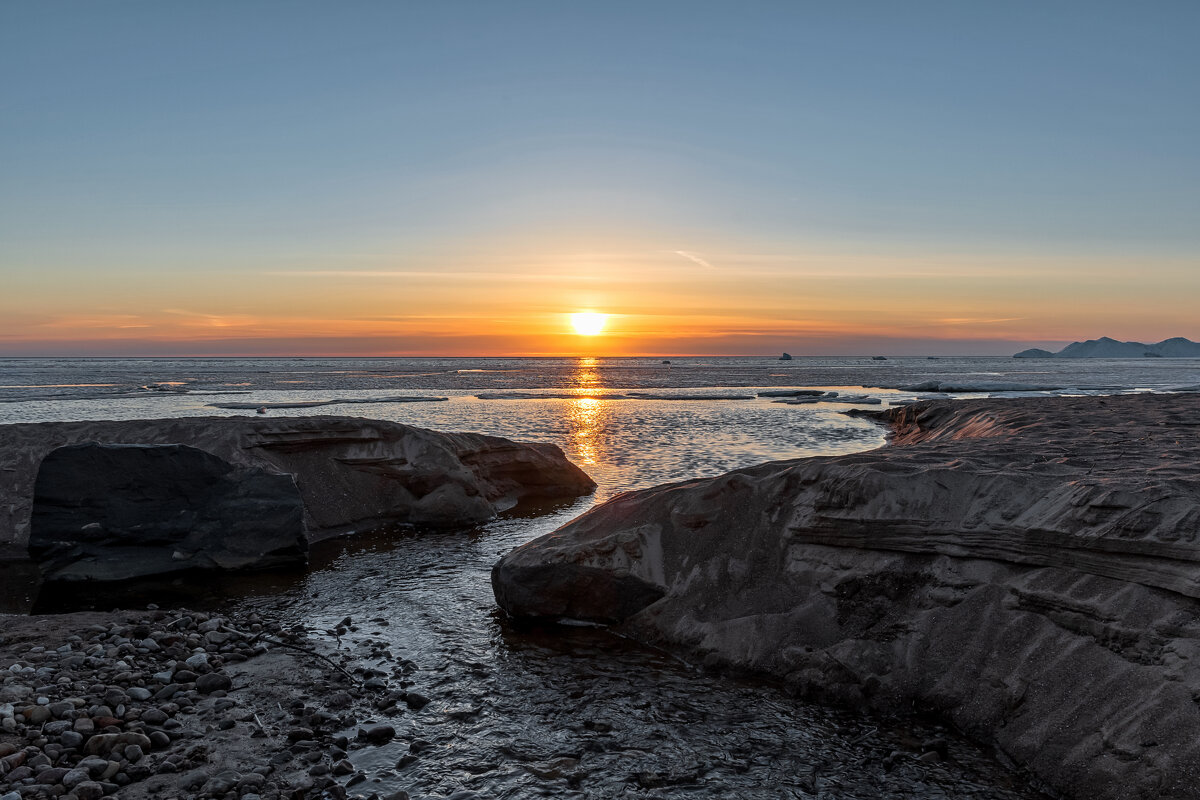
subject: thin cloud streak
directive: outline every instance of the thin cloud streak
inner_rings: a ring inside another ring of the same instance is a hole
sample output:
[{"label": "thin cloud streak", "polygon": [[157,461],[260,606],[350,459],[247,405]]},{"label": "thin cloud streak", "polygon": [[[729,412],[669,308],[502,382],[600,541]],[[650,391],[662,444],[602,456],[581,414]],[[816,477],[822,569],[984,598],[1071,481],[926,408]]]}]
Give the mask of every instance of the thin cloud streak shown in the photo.
[{"label": "thin cloud streak", "polygon": [[412,278],[433,278],[447,280],[490,280],[510,282],[551,281],[555,280],[587,282],[596,282],[605,280],[607,276],[575,274],[505,273],[474,271],[414,271],[392,270],[285,270],[283,271],[269,271],[262,274],[277,277],[352,278],[384,278],[389,279]]},{"label": "thin cloud streak", "polygon": [[716,269],[711,263],[692,252],[680,250],[672,251],[673,253],[680,256],[708,269]]}]

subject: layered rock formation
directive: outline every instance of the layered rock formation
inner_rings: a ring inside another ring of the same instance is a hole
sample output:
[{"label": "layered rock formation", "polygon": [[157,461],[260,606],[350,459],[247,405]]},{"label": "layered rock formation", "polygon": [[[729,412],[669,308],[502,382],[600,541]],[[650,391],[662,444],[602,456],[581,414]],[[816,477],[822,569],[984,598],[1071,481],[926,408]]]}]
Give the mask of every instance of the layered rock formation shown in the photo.
[{"label": "layered rock formation", "polygon": [[[280,544],[291,536],[288,502],[302,519],[304,540],[310,541],[390,522],[442,527],[477,524],[524,499],[578,496],[591,491],[595,484],[553,445],[517,443],[497,437],[465,433],[445,434],[378,420],[336,417],[272,418],[225,417],[112,422],[101,421],[0,425],[0,557],[21,558],[32,543],[36,556],[52,552],[61,568],[62,548],[51,543],[72,542],[91,557],[101,541],[118,548],[133,545],[130,536],[141,532],[147,548],[181,554],[173,562],[198,566],[264,566],[292,550]],[[80,560],[70,577],[108,577],[108,568],[90,569]],[[187,528],[197,537],[181,545],[177,535]],[[199,530],[223,531],[214,538],[197,535]],[[128,449],[95,446],[115,444],[144,446]],[[202,538],[213,547],[192,548]],[[174,450],[160,450],[149,445],[172,445]],[[259,558],[241,559],[254,550]],[[157,555],[145,562],[163,563]]]},{"label": "layered rock formation", "polygon": [[612,623],[634,638],[685,650],[706,663],[772,674],[807,697],[890,709],[915,707],[939,713],[966,731],[993,743],[1058,789],[1080,798],[1200,798],[1200,397],[1192,395],[926,402],[877,414],[895,429],[889,445],[874,452],[767,464],[721,476],[621,495],[551,534],[510,553],[492,570],[496,599],[514,616],[570,617]]}]

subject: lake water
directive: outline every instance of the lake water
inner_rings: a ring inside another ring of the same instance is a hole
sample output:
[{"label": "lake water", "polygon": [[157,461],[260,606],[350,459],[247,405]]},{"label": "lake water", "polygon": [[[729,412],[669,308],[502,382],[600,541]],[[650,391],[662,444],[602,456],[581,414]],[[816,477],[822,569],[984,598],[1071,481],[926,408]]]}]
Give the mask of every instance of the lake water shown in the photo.
[{"label": "lake water", "polygon": [[[1161,391],[1200,386],[1200,360],[1083,361],[990,359],[680,359],[655,359],[292,359],[0,360],[0,422],[251,414],[260,406],[270,415],[334,414],[368,416],[443,430],[468,430],[557,444],[600,483],[594,497],[517,512],[477,528],[453,532],[388,530],[319,545],[308,571],[218,578],[201,588],[178,582],[157,588],[159,601],[263,608],[323,632],[348,615],[360,622],[359,632],[327,644],[387,668],[370,654],[381,646],[417,664],[416,688],[434,699],[423,711],[391,720],[402,736],[418,736],[436,745],[429,756],[400,769],[401,743],[358,751],[352,758],[373,777],[360,791],[408,790],[416,796],[446,796],[466,788],[486,797],[1034,798],[1042,796],[972,744],[937,728],[824,709],[789,699],[770,685],[712,675],[670,656],[592,629],[529,629],[512,626],[495,607],[487,573],[501,554],[556,527],[618,491],[709,475],[768,460],[854,452],[883,445],[885,433],[873,423],[843,415],[847,407],[878,408],[933,395],[932,383],[964,389],[954,396]],[[834,390],[839,396],[809,405],[786,405],[757,393],[783,387]],[[950,758],[937,764],[915,760],[925,741],[942,736],[950,738]],[[578,759],[569,779],[532,772],[560,758]],[[90,603],[109,608],[120,596],[96,593]],[[347,400],[306,409],[282,405]],[[429,398],[427,402],[396,402],[395,397]]]}]

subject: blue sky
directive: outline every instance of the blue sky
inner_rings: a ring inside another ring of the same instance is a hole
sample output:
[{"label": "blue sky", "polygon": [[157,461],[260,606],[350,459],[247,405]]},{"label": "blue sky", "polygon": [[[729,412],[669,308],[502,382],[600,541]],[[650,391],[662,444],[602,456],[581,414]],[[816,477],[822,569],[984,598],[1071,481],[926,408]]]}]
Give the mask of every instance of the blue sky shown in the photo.
[{"label": "blue sky", "polygon": [[[505,329],[508,339],[469,345],[506,352],[537,349],[519,337],[546,336],[555,304],[594,304],[630,323],[622,349],[637,350],[632,338],[683,346],[683,331],[711,328],[715,310],[726,301],[727,346],[766,346],[861,329],[894,299],[871,288],[876,275],[909,276],[952,319],[1021,319],[1002,327],[938,332],[920,324],[937,310],[917,303],[911,319],[893,314],[871,330],[882,339],[963,339],[1003,350],[1012,341],[1058,341],[1108,334],[1125,338],[1200,334],[1191,309],[1200,288],[1200,89],[1200,3],[500,3],[116,2],[5,2],[0,15],[0,275],[10,284],[0,350],[112,338],[115,353],[137,350],[136,341],[200,335],[174,325],[168,307],[236,322],[229,336],[250,340],[283,335],[310,318],[333,339],[368,336],[352,310],[390,292],[403,323],[385,332],[388,342],[463,334],[413,322],[433,308],[471,331]],[[709,304],[692,298],[657,328],[639,317],[635,274],[687,281],[667,254],[683,251],[744,277],[745,298],[714,285]],[[564,274],[570,264],[610,284],[580,295],[551,286],[546,304],[521,307],[511,292],[492,292],[509,316],[490,318],[481,296],[452,307],[461,274]],[[737,338],[772,285],[806,312]],[[342,281],[322,312],[302,272],[355,272],[363,284]],[[1022,308],[1021,290],[1073,306],[1067,326],[1047,308]],[[446,274],[449,284],[396,283],[404,270]],[[815,294],[807,290],[832,272],[848,280]],[[275,291],[275,303],[248,303],[246,292]],[[685,346],[702,352],[718,344],[708,335]],[[534,323],[525,335],[513,328],[523,310]],[[373,290],[364,272],[388,273]]]}]

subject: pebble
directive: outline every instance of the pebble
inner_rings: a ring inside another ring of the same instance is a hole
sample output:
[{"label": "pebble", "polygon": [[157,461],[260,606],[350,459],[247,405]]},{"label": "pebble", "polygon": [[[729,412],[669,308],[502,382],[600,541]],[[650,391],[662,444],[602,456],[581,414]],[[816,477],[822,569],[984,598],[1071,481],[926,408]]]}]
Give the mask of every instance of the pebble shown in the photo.
[{"label": "pebble", "polygon": [[[355,726],[354,703],[367,701],[362,690],[344,691],[345,681],[332,675],[320,702],[292,701],[292,727],[286,731],[293,752],[280,752],[258,770],[244,775],[228,770],[214,774],[200,719],[221,730],[237,729],[241,719],[260,736],[280,736],[279,720],[259,721],[250,710],[238,712],[239,701],[226,695],[233,683],[221,666],[268,652],[271,638],[243,643],[241,629],[302,643],[304,630],[285,631],[252,615],[248,621],[153,610],[148,614],[91,626],[59,646],[28,648],[17,663],[0,667],[0,726],[17,740],[0,742],[0,800],[22,800],[22,794],[71,800],[102,800],[157,774],[179,773],[179,787],[162,797],[238,797],[248,800],[321,795],[336,800],[349,795],[335,777],[356,785],[368,779],[347,758],[348,739],[328,732]],[[421,708],[429,699],[400,689],[387,692],[389,676],[374,670],[363,670],[369,688],[392,702]],[[359,738],[376,746],[394,740],[397,731],[390,725],[368,723]],[[294,770],[286,780],[267,781],[275,766]],[[388,800],[407,798],[407,793],[393,791]],[[412,758],[422,749],[418,739]]]},{"label": "pebble", "polygon": [[378,725],[365,730],[362,737],[371,743],[376,745],[386,743],[395,737],[396,733],[395,729],[389,725]]},{"label": "pebble", "polygon": [[423,708],[431,702],[429,698],[417,692],[408,692],[405,698],[405,702],[410,709],[419,710]]},{"label": "pebble", "polygon": [[199,676],[196,680],[196,689],[201,692],[208,694],[217,691],[226,691],[230,689],[232,685],[231,679],[223,673],[214,672]]},{"label": "pebble", "polygon": [[151,725],[160,725],[167,721],[169,715],[157,708],[152,708],[142,712],[141,717],[142,721]]}]

